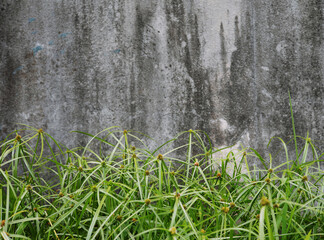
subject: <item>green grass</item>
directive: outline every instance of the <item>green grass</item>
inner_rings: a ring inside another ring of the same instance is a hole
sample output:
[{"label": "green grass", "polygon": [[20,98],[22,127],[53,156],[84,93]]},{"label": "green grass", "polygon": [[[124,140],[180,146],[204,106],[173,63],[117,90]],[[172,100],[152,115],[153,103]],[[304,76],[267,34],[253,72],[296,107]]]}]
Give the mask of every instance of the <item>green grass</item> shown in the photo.
[{"label": "green grass", "polygon": [[[302,147],[298,148],[295,134],[294,141],[288,143],[296,144],[296,156],[289,156],[286,144],[281,138],[271,139],[282,143],[284,160],[280,159],[281,165],[273,166],[272,157],[265,159],[255,150],[250,148],[228,153],[225,159],[218,158],[219,153],[226,150],[217,149],[211,145],[206,134],[200,131],[189,130],[181,133],[173,139],[155,149],[149,149],[141,139],[141,135],[114,127],[106,129],[95,135],[79,132],[72,133],[88,137],[89,141],[85,146],[69,149],[44,131],[25,126],[25,128],[14,132],[1,142],[0,171],[0,206],[1,236],[5,239],[175,239],[284,239],[320,239],[324,234],[324,224],[323,203],[324,185],[323,172],[320,168],[323,154],[319,153],[312,140],[306,137]],[[247,165],[259,160],[264,169],[253,169]]]}]

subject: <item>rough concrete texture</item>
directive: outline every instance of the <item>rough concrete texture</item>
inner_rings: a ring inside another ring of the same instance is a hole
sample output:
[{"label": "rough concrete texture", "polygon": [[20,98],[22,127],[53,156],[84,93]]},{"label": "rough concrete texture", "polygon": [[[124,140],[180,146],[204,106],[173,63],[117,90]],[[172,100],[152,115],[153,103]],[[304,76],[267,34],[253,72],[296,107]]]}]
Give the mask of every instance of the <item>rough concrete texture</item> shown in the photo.
[{"label": "rough concrete texture", "polygon": [[191,129],[201,129],[207,131],[218,146],[240,142],[264,152],[269,139],[273,136],[280,136],[287,140],[292,134],[288,96],[288,90],[291,90],[297,133],[304,136],[309,129],[311,138],[318,140],[317,145],[323,147],[324,133],[324,45],[324,0],[101,0],[93,1],[41,0],[2,0],[0,4],[0,42],[1,46],[0,83],[0,129],[2,137],[15,129],[14,123],[24,123],[43,128],[55,137],[69,145],[76,143],[75,135],[70,135],[69,130],[79,130],[94,133],[106,127],[115,125],[144,132],[161,142],[170,138],[180,131]]}]

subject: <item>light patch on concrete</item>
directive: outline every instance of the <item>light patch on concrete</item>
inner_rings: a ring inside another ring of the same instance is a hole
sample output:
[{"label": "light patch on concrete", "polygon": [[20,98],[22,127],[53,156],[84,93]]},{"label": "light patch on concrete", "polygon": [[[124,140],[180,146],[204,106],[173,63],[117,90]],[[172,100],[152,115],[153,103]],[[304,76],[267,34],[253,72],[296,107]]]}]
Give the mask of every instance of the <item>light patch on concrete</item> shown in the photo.
[{"label": "light patch on concrete", "polygon": [[241,13],[241,6],[242,0],[197,0],[195,2],[201,13],[204,14],[199,15],[199,19],[201,28],[201,39],[203,51],[203,65],[207,68],[217,66],[219,74],[226,74],[222,72],[220,61],[221,57],[221,52],[220,25],[223,24],[224,30],[225,43],[225,47],[227,52],[227,63],[230,63],[231,53],[236,50],[235,41],[235,17],[237,16],[240,23]]},{"label": "light patch on concrete", "polygon": [[[248,132],[246,132],[242,137],[240,141],[236,142],[232,147],[229,147],[224,145],[218,146],[217,150],[218,149],[227,148],[214,154],[213,153],[212,160],[211,160],[215,169],[220,169],[222,162],[228,159],[230,160],[228,164],[227,173],[231,175],[233,174],[234,167],[236,162],[237,167],[239,165],[242,159],[244,151],[247,151],[247,145],[250,141],[250,137]],[[244,159],[242,162],[242,173],[247,173],[247,170],[246,165]],[[251,171],[251,165],[250,167],[249,165],[250,169]]]}]

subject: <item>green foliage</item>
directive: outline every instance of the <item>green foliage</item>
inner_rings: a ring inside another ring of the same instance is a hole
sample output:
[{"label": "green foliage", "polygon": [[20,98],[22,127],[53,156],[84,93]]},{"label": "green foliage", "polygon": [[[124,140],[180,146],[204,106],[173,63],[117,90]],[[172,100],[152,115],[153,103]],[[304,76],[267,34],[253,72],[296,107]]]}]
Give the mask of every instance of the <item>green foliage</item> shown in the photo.
[{"label": "green foliage", "polygon": [[[71,149],[59,143],[46,132],[26,126],[26,129],[20,130],[10,135],[1,143],[0,170],[0,206],[1,236],[5,239],[244,239],[318,239],[324,234],[323,195],[324,184],[323,173],[320,167],[321,157],[310,138],[306,138],[302,150],[297,149],[297,155],[294,161],[288,154],[286,143],[281,139],[286,157],[285,163],[274,167],[270,155],[270,164],[254,149],[244,149],[228,153],[225,159],[219,157],[221,152],[226,150],[212,147],[210,141],[203,141],[209,137],[203,132],[191,130],[181,133],[173,139],[151,151],[140,138],[131,131],[123,131],[114,126],[95,135],[79,132],[75,133],[90,138],[86,146]],[[260,170],[252,169],[247,165],[252,161],[259,161],[266,168]],[[308,161],[310,153],[308,149],[312,150],[312,160]],[[187,143],[180,145],[186,137]],[[48,175],[53,177],[50,182]]]}]

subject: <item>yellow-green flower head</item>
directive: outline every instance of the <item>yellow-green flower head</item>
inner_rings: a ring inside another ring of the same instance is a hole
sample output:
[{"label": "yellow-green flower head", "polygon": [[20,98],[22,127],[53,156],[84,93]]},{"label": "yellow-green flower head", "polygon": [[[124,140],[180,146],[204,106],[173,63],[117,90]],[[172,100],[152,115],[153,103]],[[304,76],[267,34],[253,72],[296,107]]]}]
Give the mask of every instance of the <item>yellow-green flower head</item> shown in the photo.
[{"label": "yellow-green flower head", "polygon": [[17,135],[15,139],[18,141],[20,141],[22,137],[19,135]]},{"label": "yellow-green flower head", "polygon": [[176,228],[175,227],[171,227],[169,231],[170,231],[171,235],[175,235],[177,232]]},{"label": "yellow-green flower head", "polygon": [[224,212],[226,214],[229,212],[229,208],[227,207],[223,207],[221,208],[222,212]]},{"label": "yellow-green flower head", "polygon": [[261,205],[264,206],[271,204],[270,203],[270,202],[267,198],[263,196],[260,202]]},{"label": "yellow-green flower head", "polygon": [[273,203],[273,208],[279,208],[279,204],[275,203],[274,205]]},{"label": "yellow-green flower head", "polygon": [[93,185],[91,188],[92,191],[95,192],[96,192],[98,188],[97,187],[96,185]]}]

